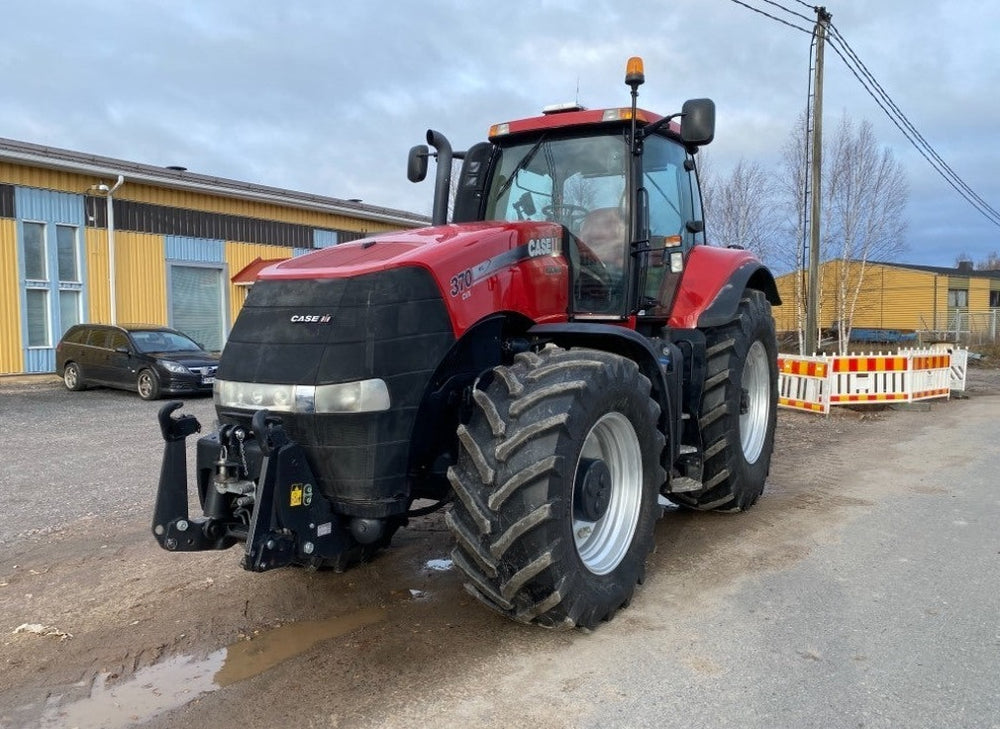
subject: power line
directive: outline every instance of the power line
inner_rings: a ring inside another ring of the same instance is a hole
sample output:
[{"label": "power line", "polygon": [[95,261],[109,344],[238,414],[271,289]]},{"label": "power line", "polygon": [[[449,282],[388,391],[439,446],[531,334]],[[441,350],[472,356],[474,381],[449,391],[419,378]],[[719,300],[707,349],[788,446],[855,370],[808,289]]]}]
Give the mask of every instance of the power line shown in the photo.
[{"label": "power line", "polygon": [[761,0],[762,2],[778,8],[790,14],[812,23],[813,19],[812,17],[803,15],[784,6],[773,0]]},{"label": "power line", "polygon": [[[832,24],[827,24],[832,32],[830,38],[831,46],[865,90],[917,151],[946,182],[990,222],[1000,226],[1000,213],[975,192],[943,159],[909,120],[857,55],[843,36]],[[815,36],[815,29],[806,29],[792,21],[786,20],[740,0],[730,0],[736,4],[796,30]],[[812,19],[773,0],[759,0],[796,18],[812,22]],[[821,10],[801,0],[793,0],[801,6],[817,12]]]},{"label": "power line", "polygon": [[[866,91],[911,144],[951,187],[993,224],[1000,226],[1000,214],[984,201],[949,167],[944,163],[933,149],[905,117],[901,112],[895,113],[888,107],[898,109],[887,95],[882,96],[874,92],[867,82],[839,48],[839,40],[831,36],[831,46]],[[919,143],[914,137],[919,137],[923,144]]]},{"label": "power line", "polygon": [[[740,0],[730,0],[734,3],[770,19],[792,28],[801,32],[806,33],[811,35],[813,31],[811,29],[803,28],[790,22],[777,17],[763,10],[754,7]],[[770,0],[764,0],[766,3]],[[786,9],[787,12],[793,12]],[[792,14],[798,15],[796,12]]]},{"label": "power line", "polygon": [[[996,224],[1000,224],[1000,214],[970,187],[940,156],[932,146],[910,121],[875,78],[860,59],[840,32],[831,24],[833,35],[831,42],[835,50],[865,89],[879,105],[890,119],[900,128],[900,123],[907,128],[901,130],[907,138],[928,161],[953,187],[958,186],[962,188],[959,193],[990,220]],[[836,46],[840,46],[850,57],[850,62],[840,53]],[[859,71],[869,81],[875,92],[865,81],[861,79],[855,71]],[[891,110],[887,110],[879,101],[880,97]],[[927,159],[924,150],[935,160]]]}]

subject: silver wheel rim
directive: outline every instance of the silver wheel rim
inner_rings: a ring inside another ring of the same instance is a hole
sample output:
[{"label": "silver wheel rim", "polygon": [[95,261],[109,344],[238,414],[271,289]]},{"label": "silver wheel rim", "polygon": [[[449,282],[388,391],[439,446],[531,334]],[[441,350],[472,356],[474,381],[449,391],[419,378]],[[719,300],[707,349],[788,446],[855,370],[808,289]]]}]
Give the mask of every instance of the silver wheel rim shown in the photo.
[{"label": "silver wheel rim", "polygon": [[753,343],[748,351],[742,374],[741,386],[745,394],[746,410],[740,414],[740,432],[742,449],[746,462],[754,464],[760,456],[766,439],[770,404],[770,380],[767,353],[762,343],[758,340]]},{"label": "silver wheel rim", "polygon": [[64,381],[67,387],[71,389],[77,386],[78,374],[75,367],[71,365],[64,370]]},{"label": "silver wheel rim", "polygon": [[620,564],[632,542],[642,504],[642,454],[634,428],[624,415],[614,412],[605,415],[594,424],[585,440],[580,458],[602,459],[609,469],[611,478],[611,492],[608,507],[603,516],[595,521],[573,518],[574,541],[578,554],[589,571],[598,575],[608,574]]},{"label": "silver wheel rim", "polygon": [[148,373],[144,372],[139,375],[138,386],[139,394],[144,398],[148,398],[152,391],[152,381],[151,377]]}]

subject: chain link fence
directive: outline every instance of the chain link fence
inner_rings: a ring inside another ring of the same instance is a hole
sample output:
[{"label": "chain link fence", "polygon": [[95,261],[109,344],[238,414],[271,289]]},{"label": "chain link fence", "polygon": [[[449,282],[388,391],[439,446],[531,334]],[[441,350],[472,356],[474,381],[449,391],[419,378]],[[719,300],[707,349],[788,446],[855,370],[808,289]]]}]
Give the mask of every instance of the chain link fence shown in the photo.
[{"label": "chain link fence", "polygon": [[950,310],[946,313],[920,317],[924,327],[918,334],[921,342],[946,341],[971,346],[1000,343],[1000,307],[976,311],[956,309]]}]

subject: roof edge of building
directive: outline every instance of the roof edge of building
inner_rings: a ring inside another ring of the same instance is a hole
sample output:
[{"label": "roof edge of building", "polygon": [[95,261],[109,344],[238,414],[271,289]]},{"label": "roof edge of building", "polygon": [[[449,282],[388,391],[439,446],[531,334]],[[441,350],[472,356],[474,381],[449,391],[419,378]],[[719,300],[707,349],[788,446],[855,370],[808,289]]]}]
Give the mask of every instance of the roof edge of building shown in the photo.
[{"label": "roof edge of building", "polygon": [[405,211],[252,183],[160,167],[30,143],[0,137],[0,161],[7,161],[69,172],[115,177],[121,175],[128,181],[144,183],[181,190],[213,194],[361,218],[373,221],[408,226],[430,224],[430,217]]}]

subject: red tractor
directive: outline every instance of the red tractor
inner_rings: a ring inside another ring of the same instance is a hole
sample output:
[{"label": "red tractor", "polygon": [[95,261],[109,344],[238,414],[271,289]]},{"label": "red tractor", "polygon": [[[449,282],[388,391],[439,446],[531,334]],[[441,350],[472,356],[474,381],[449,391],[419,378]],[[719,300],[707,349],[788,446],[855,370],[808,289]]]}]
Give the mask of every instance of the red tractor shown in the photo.
[{"label": "red tractor", "polygon": [[[663,117],[635,107],[642,60],[631,59],[625,80],[632,90],[631,107],[596,110],[555,108],[538,117],[494,125],[487,141],[457,153],[437,131],[409,154],[409,178],[423,180],[431,156],[438,158],[432,227],[375,236],[290,259],[264,271],[250,293],[223,351],[214,392],[220,428],[197,441],[197,489],[204,517],[188,517],[184,438],[201,429],[193,415],[172,416],[181,403],[168,403],[159,414],[166,447],[152,529],[167,550],[223,549],[242,542],[245,568],[260,571],[286,565],[344,568],[382,549],[409,518],[449,504],[446,521],[456,539],[452,559],[471,593],[490,607],[517,620],[553,627],[593,627],[628,603],[644,572],[663,498],[692,509],[738,511],[753,505],[763,490],[773,448],[777,386],[776,345],[770,305],[780,303],[771,273],[747,250],[706,246],[694,155],[714,137],[714,102],[690,99],[679,114]],[[450,224],[447,220],[454,158],[463,159]]]}]

